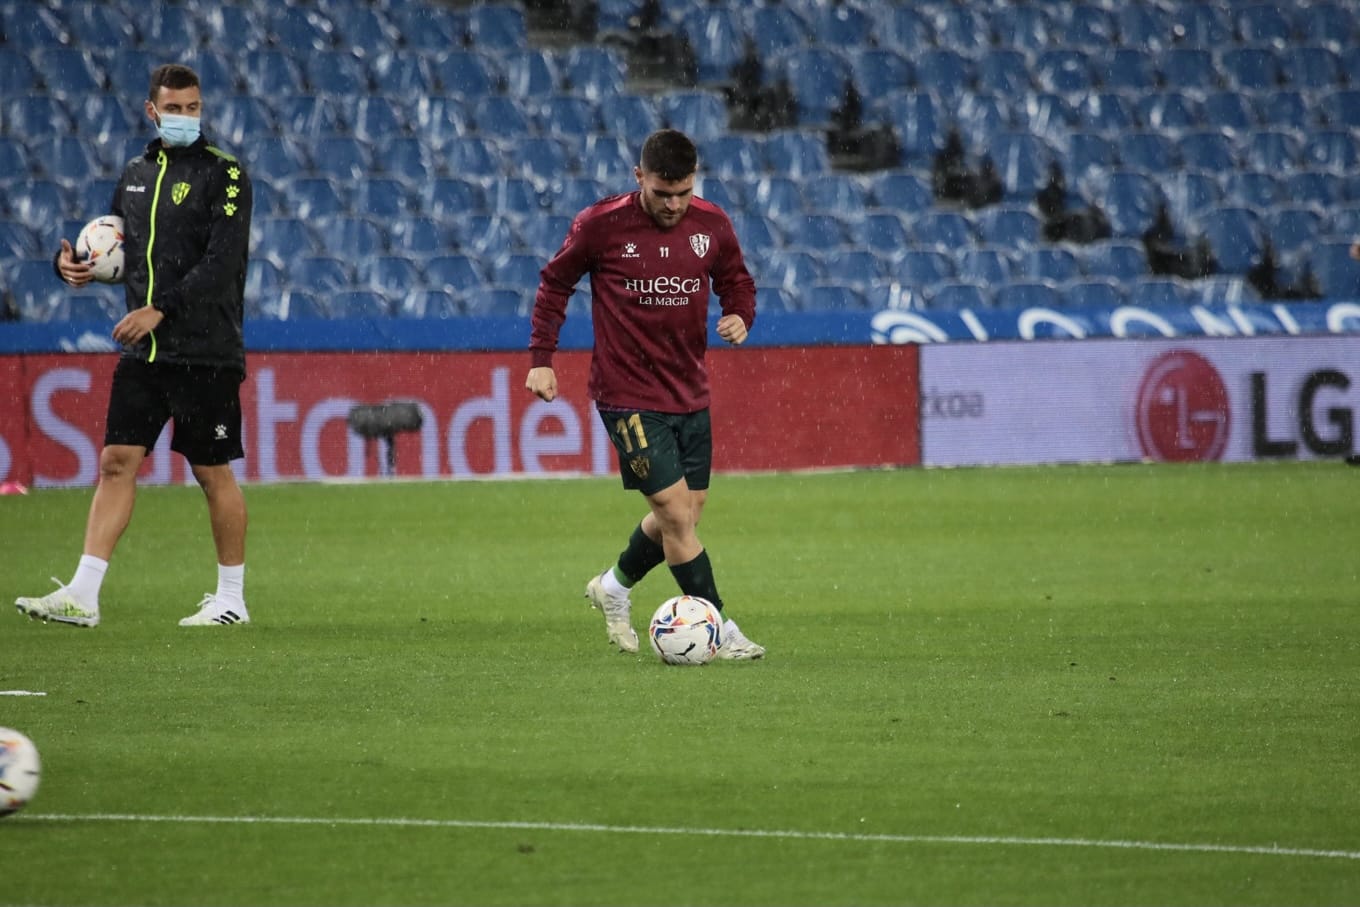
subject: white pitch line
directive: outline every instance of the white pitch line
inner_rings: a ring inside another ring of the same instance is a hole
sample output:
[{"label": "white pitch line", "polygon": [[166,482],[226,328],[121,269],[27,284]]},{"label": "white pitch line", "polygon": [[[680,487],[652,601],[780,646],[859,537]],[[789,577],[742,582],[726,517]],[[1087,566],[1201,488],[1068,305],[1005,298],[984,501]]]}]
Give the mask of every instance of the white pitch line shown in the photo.
[{"label": "white pitch line", "polygon": [[335,818],[243,816],[179,816],[116,814],[20,814],[19,821],[217,824],[244,824],[329,826],[412,827],[654,835],[815,840],[869,843],[938,844],[1097,848],[1150,851],[1236,854],[1352,860],[1360,861],[1360,851],[1286,847],[1274,845],[1241,845],[1043,837],[883,834],[746,829],[694,828],[516,821],[491,821],[397,818]]}]

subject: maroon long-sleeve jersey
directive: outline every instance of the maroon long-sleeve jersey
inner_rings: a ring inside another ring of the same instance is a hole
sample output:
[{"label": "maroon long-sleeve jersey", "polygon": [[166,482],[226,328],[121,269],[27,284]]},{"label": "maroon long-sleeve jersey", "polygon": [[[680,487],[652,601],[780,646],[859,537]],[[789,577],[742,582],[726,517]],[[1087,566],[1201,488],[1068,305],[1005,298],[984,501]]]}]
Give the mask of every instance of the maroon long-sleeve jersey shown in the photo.
[{"label": "maroon long-sleeve jersey", "polygon": [[718,206],[696,196],[676,226],[662,229],[642,208],[636,191],[604,199],[579,213],[559,250],[542,270],[533,310],[530,348],[533,367],[550,366],[571,293],[583,274],[591,273],[594,345],[587,393],[603,409],[634,409],[670,413],[691,413],[708,407],[710,400],[709,380],[704,360],[707,347],[707,318],[710,289],[718,295],[723,314],[739,314],[749,329],[755,317],[755,287],[728,216]]}]

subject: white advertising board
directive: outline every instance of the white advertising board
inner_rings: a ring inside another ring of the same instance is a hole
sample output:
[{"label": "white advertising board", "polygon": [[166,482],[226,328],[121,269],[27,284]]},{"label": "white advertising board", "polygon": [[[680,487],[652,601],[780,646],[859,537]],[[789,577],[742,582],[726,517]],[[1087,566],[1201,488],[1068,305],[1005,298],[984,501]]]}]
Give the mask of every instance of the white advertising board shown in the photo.
[{"label": "white advertising board", "polygon": [[1340,458],[1356,453],[1356,419],[1360,409],[1360,338],[1316,336],[1218,339],[1088,340],[1082,342],[926,344],[921,347],[921,423],[923,464],[940,466],[1139,461],[1190,461]]}]

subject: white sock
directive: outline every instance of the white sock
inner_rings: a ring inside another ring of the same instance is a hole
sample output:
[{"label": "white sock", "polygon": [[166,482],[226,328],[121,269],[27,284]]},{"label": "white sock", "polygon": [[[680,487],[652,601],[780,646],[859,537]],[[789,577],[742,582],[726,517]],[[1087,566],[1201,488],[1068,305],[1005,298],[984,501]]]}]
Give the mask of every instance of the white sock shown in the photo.
[{"label": "white sock", "polygon": [[218,582],[215,597],[219,603],[230,605],[243,605],[244,569],[244,564],[232,566],[218,564]]},{"label": "white sock", "polygon": [[629,593],[629,588],[622,585],[615,575],[614,569],[611,568],[603,573],[601,580],[601,584],[607,594],[614,598],[621,598],[628,597]]},{"label": "white sock", "polygon": [[83,555],[79,561],[77,571],[67,587],[76,600],[85,606],[97,608],[99,603],[99,593],[108,565],[108,561],[89,555]]}]

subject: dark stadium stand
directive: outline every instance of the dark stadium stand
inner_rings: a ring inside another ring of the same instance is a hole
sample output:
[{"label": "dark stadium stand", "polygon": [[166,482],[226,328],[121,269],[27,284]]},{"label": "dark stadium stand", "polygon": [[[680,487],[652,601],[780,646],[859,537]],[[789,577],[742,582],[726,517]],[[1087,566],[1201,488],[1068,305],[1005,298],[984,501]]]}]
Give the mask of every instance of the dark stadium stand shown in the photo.
[{"label": "dark stadium stand", "polygon": [[[527,312],[542,262],[555,251],[573,213],[603,195],[630,188],[637,142],[662,124],[684,129],[699,142],[704,166],[699,193],[728,207],[773,309],[876,308],[903,300],[930,307],[1253,298],[1246,276],[1269,245],[1283,274],[1311,273],[1325,298],[1360,295],[1360,265],[1344,253],[1360,225],[1360,17],[1351,3],[1315,0],[1286,4],[1200,0],[1010,2],[754,0],[750,3],[662,0],[654,29],[686,42],[695,58],[694,82],[630,78],[630,45],[644,0],[599,0],[589,35],[575,18],[570,29],[546,30],[534,12],[550,3],[441,3],[434,0],[221,0],[139,5],[130,0],[0,0],[0,278],[21,319],[42,321],[116,310],[117,292],[103,287],[64,300],[44,264],[60,237],[105,207],[122,162],[151,136],[139,114],[147,76],[168,47],[180,48],[205,79],[206,131],[247,161],[257,189],[250,309],[255,317],[434,317]],[[932,197],[929,165],[954,125],[974,155],[990,154],[1005,191],[1002,204],[964,210]],[[1053,161],[1065,172],[1070,199],[1104,211],[1114,235],[1085,245],[1046,242],[1035,199]],[[864,125],[890,127],[897,155],[889,167],[847,170],[827,144],[826,129],[851,84],[862,96]],[[787,79],[793,124],[764,131],[731,128],[732,71],[750,44],[759,56],[763,88]],[[1195,280],[1150,274],[1140,239],[1164,205],[1182,242],[1208,240],[1218,272]]]}]

